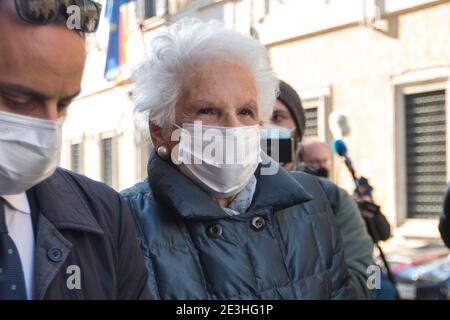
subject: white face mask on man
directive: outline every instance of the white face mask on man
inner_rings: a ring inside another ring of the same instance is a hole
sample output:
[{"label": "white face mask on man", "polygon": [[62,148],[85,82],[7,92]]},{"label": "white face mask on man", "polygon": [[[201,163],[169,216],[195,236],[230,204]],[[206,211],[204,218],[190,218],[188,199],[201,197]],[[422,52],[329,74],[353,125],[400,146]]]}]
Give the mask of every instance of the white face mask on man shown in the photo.
[{"label": "white face mask on man", "polygon": [[41,119],[0,111],[0,195],[11,195],[21,193],[31,188],[51,176],[59,165],[60,160],[62,137],[62,128],[65,118],[61,118],[55,121]]},{"label": "white face mask on man", "polygon": [[256,170],[261,161],[260,126],[228,127],[208,126],[197,124],[184,124],[181,130],[180,141],[172,154],[172,161],[180,166],[180,170],[209,193],[216,197],[223,198],[235,195],[243,189]]}]

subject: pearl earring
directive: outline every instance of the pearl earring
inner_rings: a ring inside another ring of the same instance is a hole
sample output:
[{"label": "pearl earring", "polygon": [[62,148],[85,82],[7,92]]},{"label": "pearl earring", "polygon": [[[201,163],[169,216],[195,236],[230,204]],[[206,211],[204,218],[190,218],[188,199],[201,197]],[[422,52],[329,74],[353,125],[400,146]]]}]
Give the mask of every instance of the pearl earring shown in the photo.
[{"label": "pearl earring", "polygon": [[168,147],[163,145],[164,146],[160,146],[157,148],[157,152],[158,156],[165,160],[167,160],[169,157],[169,151]]}]

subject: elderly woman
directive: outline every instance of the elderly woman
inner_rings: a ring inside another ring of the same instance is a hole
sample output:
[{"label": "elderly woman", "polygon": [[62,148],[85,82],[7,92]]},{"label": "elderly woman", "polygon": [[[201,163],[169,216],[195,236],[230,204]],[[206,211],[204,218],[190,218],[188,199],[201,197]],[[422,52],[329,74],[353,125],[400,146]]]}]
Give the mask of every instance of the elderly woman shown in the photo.
[{"label": "elderly woman", "polygon": [[[259,124],[270,117],[277,94],[278,82],[271,68],[265,48],[255,40],[216,24],[187,19],[177,23],[152,41],[152,53],[136,70],[134,95],[136,112],[146,118],[155,152],[148,162],[148,179],[123,192],[134,215],[139,240],[150,273],[148,287],[155,299],[352,299],[348,275],[338,234],[325,196],[317,191],[318,182],[301,173],[288,173],[260,152]],[[221,138],[214,151],[207,149]]]}]

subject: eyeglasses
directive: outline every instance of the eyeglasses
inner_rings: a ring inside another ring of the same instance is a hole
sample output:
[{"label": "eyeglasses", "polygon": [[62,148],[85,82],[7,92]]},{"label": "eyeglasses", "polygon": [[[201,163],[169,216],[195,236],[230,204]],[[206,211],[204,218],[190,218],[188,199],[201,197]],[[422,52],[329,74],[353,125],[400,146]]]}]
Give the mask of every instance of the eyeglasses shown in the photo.
[{"label": "eyeglasses", "polygon": [[[73,14],[75,15],[79,13],[79,17],[74,17],[74,22],[73,26],[68,26],[69,28],[86,33],[91,33],[97,30],[99,23],[102,6],[97,2],[90,0],[15,0],[16,10],[20,18],[26,22],[40,25],[54,22],[60,14],[67,19]],[[75,6],[74,10],[70,10],[70,6]],[[77,25],[77,21],[79,21],[79,25]]]}]

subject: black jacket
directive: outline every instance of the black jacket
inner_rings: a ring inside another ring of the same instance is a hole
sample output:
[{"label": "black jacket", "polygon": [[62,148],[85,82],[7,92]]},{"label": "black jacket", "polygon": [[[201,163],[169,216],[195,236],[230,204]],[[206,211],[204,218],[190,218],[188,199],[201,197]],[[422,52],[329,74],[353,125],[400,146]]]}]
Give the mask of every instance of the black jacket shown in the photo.
[{"label": "black jacket", "polygon": [[450,185],[449,183],[448,188],[446,193],[440,220],[439,229],[442,238],[446,246],[450,248]]},{"label": "black jacket", "polygon": [[160,299],[352,299],[348,272],[344,259],[343,249],[331,211],[323,194],[324,201],[316,201],[303,189],[304,173],[289,173],[281,168],[276,175],[261,175],[256,171],[257,183],[251,206],[246,212],[236,216],[228,216],[209,195],[176,169],[169,163],[154,155],[149,162],[149,182],[145,181],[122,193],[128,202],[135,217],[139,240],[150,272],[148,286],[153,296]]},{"label": "black jacket", "polygon": [[115,191],[103,184],[62,169],[58,169],[51,177],[27,192],[33,214],[37,216],[35,256],[33,295],[33,299],[133,299],[148,298],[148,293],[145,289],[147,274],[142,255],[137,244],[133,227],[127,207]]}]

